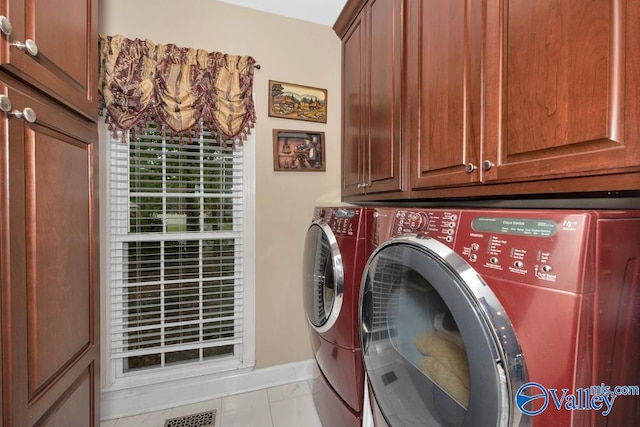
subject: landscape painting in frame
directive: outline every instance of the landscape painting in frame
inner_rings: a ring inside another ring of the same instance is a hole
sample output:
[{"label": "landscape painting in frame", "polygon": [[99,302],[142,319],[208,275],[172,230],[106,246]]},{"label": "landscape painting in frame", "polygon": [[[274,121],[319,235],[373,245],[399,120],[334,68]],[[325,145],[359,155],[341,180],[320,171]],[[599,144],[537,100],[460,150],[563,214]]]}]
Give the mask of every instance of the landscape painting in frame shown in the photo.
[{"label": "landscape painting in frame", "polygon": [[327,90],[319,88],[269,80],[269,116],[290,119],[326,123],[327,119]]},{"label": "landscape painting in frame", "polygon": [[298,130],[273,129],[273,136],[274,164],[274,171],[292,171],[304,172],[325,171],[325,136],[324,132],[314,132]]}]

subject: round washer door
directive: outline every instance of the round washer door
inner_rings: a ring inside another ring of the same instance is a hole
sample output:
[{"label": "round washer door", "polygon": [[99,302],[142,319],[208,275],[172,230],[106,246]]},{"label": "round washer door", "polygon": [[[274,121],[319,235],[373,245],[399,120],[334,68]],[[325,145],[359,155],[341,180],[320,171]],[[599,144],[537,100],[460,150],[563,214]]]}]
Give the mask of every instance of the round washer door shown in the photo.
[{"label": "round washer door", "polygon": [[527,379],[526,368],[514,330],[503,308],[489,287],[465,260],[445,245],[431,238],[399,237],[382,244],[369,258],[362,281],[360,307],[361,340],[364,364],[375,402],[390,426],[503,426],[526,425],[531,420],[517,410],[513,404],[515,392]]},{"label": "round washer door", "polygon": [[328,225],[320,221],[314,221],[307,231],[303,260],[303,290],[304,304],[307,317],[314,329],[321,333],[328,331],[333,325],[338,317],[342,305],[343,295],[344,273],[342,259],[335,236]]}]

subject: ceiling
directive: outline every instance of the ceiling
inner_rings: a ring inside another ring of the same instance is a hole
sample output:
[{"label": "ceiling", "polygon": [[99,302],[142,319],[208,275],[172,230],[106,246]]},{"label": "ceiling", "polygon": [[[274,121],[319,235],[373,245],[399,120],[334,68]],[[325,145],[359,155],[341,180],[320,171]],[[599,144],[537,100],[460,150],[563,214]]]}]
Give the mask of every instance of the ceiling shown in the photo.
[{"label": "ceiling", "polygon": [[218,0],[226,3],[284,16],[298,19],[332,27],[340,13],[347,0]]}]

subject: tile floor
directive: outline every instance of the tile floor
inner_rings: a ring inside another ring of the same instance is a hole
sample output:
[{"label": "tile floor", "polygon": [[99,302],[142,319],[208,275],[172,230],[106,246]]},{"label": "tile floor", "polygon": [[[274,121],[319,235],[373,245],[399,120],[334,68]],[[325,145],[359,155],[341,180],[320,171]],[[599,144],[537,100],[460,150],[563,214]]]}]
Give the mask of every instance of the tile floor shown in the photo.
[{"label": "tile floor", "polygon": [[311,381],[301,381],[293,383],[250,392],[233,395],[208,401],[135,416],[102,422],[100,427],[164,427],[165,420],[217,409],[215,427],[322,427],[316,411],[311,394]]}]

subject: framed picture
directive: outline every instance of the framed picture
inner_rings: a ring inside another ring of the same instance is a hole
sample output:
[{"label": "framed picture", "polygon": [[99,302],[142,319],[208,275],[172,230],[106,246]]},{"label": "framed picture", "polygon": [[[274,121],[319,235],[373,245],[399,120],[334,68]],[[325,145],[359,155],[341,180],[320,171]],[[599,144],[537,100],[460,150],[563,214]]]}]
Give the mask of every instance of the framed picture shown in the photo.
[{"label": "framed picture", "polygon": [[297,171],[304,172],[325,171],[325,136],[324,132],[314,132],[298,130],[273,129],[273,136],[274,164],[274,171]]},{"label": "framed picture", "polygon": [[327,119],[327,90],[323,89],[270,80],[269,83],[269,103],[268,116],[275,117],[316,122],[326,123]]}]

